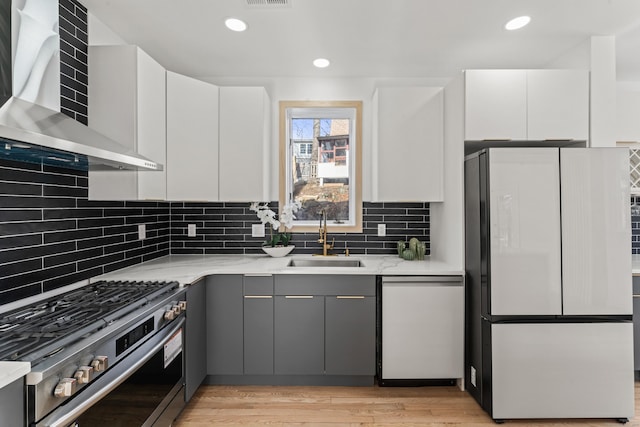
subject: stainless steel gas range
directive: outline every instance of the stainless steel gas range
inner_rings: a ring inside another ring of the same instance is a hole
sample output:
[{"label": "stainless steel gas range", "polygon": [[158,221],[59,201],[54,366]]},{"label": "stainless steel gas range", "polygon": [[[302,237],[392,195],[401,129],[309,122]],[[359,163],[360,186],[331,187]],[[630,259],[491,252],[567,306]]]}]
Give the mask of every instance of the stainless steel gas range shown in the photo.
[{"label": "stainless steel gas range", "polygon": [[26,361],[31,363],[31,370],[26,379],[26,398],[25,425],[38,427],[55,426],[169,426],[184,406],[184,355],[183,348],[185,329],[186,291],[175,282],[150,282],[102,281],[81,286],[63,293],[42,299],[0,314],[0,360]]}]

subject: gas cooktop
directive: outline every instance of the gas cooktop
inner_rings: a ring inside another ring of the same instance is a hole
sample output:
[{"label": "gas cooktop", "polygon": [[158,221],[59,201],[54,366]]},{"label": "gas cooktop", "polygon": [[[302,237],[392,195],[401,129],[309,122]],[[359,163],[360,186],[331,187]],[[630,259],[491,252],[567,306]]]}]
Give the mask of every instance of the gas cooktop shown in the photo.
[{"label": "gas cooktop", "polygon": [[166,293],[171,292],[180,285],[176,282],[106,281],[100,281],[29,305],[0,315],[0,360],[9,361],[29,361],[34,365],[40,360],[59,352],[69,345],[108,325],[114,321]]}]

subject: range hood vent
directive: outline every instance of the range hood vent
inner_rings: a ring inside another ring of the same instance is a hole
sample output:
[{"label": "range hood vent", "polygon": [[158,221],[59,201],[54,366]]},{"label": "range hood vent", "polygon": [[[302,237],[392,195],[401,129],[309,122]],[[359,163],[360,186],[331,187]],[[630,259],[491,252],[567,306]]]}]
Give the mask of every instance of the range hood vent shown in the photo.
[{"label": "range hood vent", "polygon": [[162,165],[142,156],[60,112],[60,65],[59,6],[56,0],[0,0],[0,157],[26,161],[80,166],[85,165],[92,169],[162,170]]}]

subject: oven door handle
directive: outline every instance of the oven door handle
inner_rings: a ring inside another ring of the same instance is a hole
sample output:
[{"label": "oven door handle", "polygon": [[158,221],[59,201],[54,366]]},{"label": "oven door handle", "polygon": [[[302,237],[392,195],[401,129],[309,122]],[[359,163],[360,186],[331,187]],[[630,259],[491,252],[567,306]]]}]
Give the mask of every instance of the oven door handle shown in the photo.
[{"label": "oven door handle", "polygon": [[[115,365],[93,382],[84,387],[80,392],[84,392],[88,390],[90,395],[85,399],[78,402],[70,401],[71,406],[63,405],[55,410],[48,416],[36,424],[36,427],[67,427],[88,409],[111,392],[126,380],[155,355],[164,345],[171,336],[184,326],[185,320],[183,316],[175,326],[160,331],[126,357],[135,360],[133,364],[127,367],[120,363]],[[116,374],[116,378],[107,379],[107,378]],[[101,380],[108,381],[106,384],[101,384]],[[93,392],[92,387],[100,387]]]}]

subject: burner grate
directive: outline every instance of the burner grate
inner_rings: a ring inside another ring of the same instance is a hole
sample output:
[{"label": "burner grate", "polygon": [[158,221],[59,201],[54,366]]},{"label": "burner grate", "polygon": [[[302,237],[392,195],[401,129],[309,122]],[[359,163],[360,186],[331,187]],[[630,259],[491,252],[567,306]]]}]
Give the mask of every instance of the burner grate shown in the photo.
[{"label": "burner grate", "polygon": [[35,361],[60,351],[63,347],[79,340],[87,335],[100,329],[160,296],[178,287],[178,282],[104,281],[94,283],[10,312],[0,316],[0,360],[12,360]]}]

